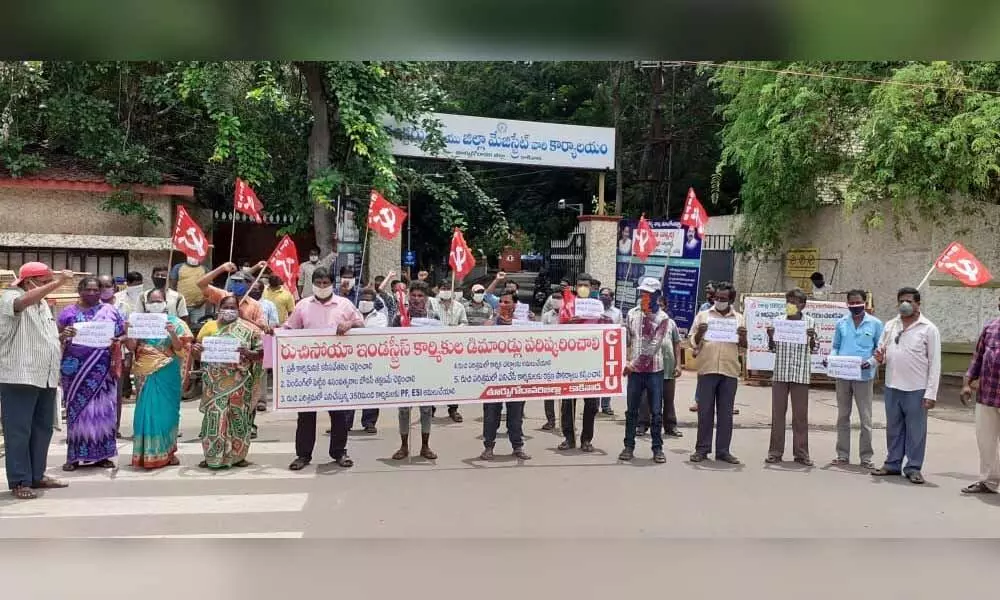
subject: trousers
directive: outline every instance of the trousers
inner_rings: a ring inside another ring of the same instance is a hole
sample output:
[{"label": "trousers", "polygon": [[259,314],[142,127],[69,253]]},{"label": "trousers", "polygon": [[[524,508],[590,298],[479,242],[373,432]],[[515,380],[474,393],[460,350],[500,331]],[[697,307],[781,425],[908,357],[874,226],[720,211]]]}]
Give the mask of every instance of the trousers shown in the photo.
[{"label": "trousers", "polygon": [[[891,471],[901,471],[905,474],[921,471],[926,447],[927,421],[927,411],[922,405],[925,390],[907,391],[886,387],[884,391],[884,399],[886,414],[887,457],[884,464],[885,469]],[[905,456],[906,466],[902,465]]]},{"label": "trousers", "polygon": [[47,456],[52,434],[56,408],[56,388],[42,388],[29,385],[11,384],[0,384],[0,419],[2,423],[5,448],[5,463],[8,485],[10,489],[20,486],[30,486],[40,481],[44,476],[47,465]]},{"label": "trousers", "polygon": [[1000,408],[992,407],[977,403],[975,411],[976,423],[976,433],[980,462],[980,480],[996,492],[1000,486],[1000,454],[998,454],[998,446],[1000,446]]},{"label": "trousers", "polygon": [[[672,378],[663,380],[662,398],[663,404],[663,426],[665,432],[676,431],[678,424],[675,403],[676,380]],[[641,428],[649,428],[651,424],[650,405],[648,397],[645,397],[639,409],[638,426]]]},{"label": "trousers", "polygon": [[696,454],[707,455],[711,452],[714,432],[715,438],[715,458],[729,456],[733,430],[733,410],[738,384],[737,378],[714,373],[698,376],[696,396],[698,404],[698,430],[696,444]]},{"label": "trousers", "polygon": [[859,454],[862,462],[870,462],[874,454],[872,443],[872,412],[873,380],[863,381],[838,380],[835,381],[838,410],[836,452],[838,458],[846,460],[850,459],[851,437],[851,422],[852,406],[856,404],[860,423],[859,446]]},{"label": "trousers", "polygon": [[662,450],[663,443],[662,432],[662,398],[663,374],[662,370],[652,373],[632,373],[628,376],[627,401],[624,446],[629,449],[634,450],[636,429],[638,421],[639,408],[642,403],[644,395],[648,396],[651,407],[651,447],[654,453]]},{"label": "trousers", "polygon": [[808,438],[808,404],[809,388],[808,384],[773,381],[772,386],[772,410],[770,443],[768,452],[769,456],[780,458],[784,454],[786,433],[786,416],[790,396],[791,402],[793,441],[793,454],[794,458],[809,459]]},{"label": "trousers", "polygon": [[[582,429],[580,438],[581,442],[592,442],[594,435],[594,426],[599,404],[599,398],[584,398],[584,404],[582,422]],[[565,399],[561,401],[561,422],[563,434],[566,440],[572,444],[575,443],[576,438],[575,433],[575,419],[576,399]]]},{"label": "trousers", "polygon": [[[316,439],[316,412],[299,412],[297,416],[295,443],[297,457],[305,458],[311,461]],[[349,420],[354,411],[328,411],[331,422],[331,430],[329,452],[331,457],[336,460],[347,454],[346,450],[348,435],[350,429]]]},{"label": "trousers", "polygon": [[[429,434],[431,429],[433,410],[433,406],[419,406],[421,431],[422,434]],[[410,430],[411,422],[411,407],[402,407],[398,408],[399,426],[400,435],[408,435]]]},{"label": "trousers", "polygon": [[[523,431],[523,413],[525,401],[506,402],[506,420],[508,437],[512,447],[516,451],[524,446]],[[500,424],[500,419],[505,403],[485,403],[483,407],[483,439],[485,448],[495,448],[497,434]]]}]

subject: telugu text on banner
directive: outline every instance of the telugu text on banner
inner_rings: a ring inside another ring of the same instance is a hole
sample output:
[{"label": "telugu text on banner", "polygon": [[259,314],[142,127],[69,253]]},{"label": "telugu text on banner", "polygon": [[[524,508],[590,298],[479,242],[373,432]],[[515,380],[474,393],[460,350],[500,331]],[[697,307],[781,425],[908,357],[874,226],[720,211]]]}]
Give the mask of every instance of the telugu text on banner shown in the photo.
[{"label": "telugu text on banner", "polygon": [[[744,314],[748,335],[747,368],[751,370],[772,371],[774,366],[774,354],[768,351],[767,327],[776,319],[786,314],[786,301],[783,295],[779,297],[744,297]],[[838,321],[849,313],[846,303],[809,300],[802,313],[813,318],[819,348],[818,353],[812,355],[812,374],[823,374],[827,371],[821,362],[830,354],[834,332]]]}]

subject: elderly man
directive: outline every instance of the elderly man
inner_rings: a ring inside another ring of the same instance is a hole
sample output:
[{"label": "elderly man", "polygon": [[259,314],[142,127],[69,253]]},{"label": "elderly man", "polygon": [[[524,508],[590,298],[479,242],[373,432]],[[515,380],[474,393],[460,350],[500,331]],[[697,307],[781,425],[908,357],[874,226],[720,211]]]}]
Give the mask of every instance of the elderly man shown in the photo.
[{"label": "elderly man", "polygon": [[64,271],[54,277],[48,266],[42,263],[33,262],[22,265],[17,279],[0,296],[0,418],[3,424],[6,474],[9,488],[15,498],[24,500],[37,498],[36,489],[62,488],[67,486],[46,476],[47,456],[55,419],[56,391],[60,379],[61,340],[73,335],[70,327],[61,337],[45,297],[73,277],[72,271]]},{"label": "elderly man", "polygon": [[979,338],[968,370],[963,380],[962,399],[966,404],[972,395],[971,384],[978,381],[979,387],[976,408],[976,432],[980,461],[980,480],[961,490],[967,494],[996,494],[1000,483],[1000,456],[997,451],[1000,440],[1000,317],[987,324]]}]

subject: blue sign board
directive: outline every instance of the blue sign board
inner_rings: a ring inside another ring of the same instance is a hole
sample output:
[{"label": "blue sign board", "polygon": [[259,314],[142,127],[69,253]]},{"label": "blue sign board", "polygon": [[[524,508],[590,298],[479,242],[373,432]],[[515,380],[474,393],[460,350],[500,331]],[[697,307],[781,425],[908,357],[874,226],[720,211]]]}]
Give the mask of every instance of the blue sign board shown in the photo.
[{"label": "blue sign board", "polygon": [[702,243],[693,230],[671,220],[652,220],[648,222],[657,240],[656,250],[644,262],[631,255],[633,234],[638,224],[638,220],[622,220],[619,225],[616,271],[616,301],[626,312],[636,305],[638,284],[644,277],[651,277],[660,281],[666,300],[668,314],[672,317],[683,335],[689,330],[697,313],[697,304],[700,274]]},{"label": "blue sign board", "polygon": [[404,254],[404,258],[403,262],[404,266],[411,267],[416,265],[416,255],[415,251],[407,250]]}]

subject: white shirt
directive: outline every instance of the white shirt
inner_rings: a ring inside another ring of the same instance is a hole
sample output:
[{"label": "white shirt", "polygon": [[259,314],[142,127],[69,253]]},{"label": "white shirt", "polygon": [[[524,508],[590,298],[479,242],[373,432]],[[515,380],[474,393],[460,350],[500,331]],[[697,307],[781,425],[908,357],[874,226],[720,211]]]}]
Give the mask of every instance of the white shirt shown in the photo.
[{"label": "white shirt", "polygon": [[364,328],[383,328],[388,327],[388,319],[384,311],[374,310],[364,317]]},{"label": "white shirt", "polygon": [[924,398],[936,400],[941,370],[941,342],[938,328],[924,316],[920,315],[917,321],[904,330],[901,319],[897,316],[886,324],[879,346],[885,350],[886,386],[903,391],[913,391],[924,390]]},{"label": "white shirt", "polygon": [[465,307],[461,302],[453,300],[447,301],[437,300],[437,302],[432,304],[432,309],[435,311],[443,325],[448,326],[465,326],[469,325]]},{"label": "white shirt", "polygon": [[604,311],[604,315],[610,319],[613,324],[623,324],[623,318],[622,311],[613,305]]},{"label": "white shirt", "polygon": [[[189,313],[184,296],[169,287],[166,291],[166,302],[168,315],[177,317],[183,319],[189,317]],[[145,312],[145,302],[148,301],[148,295],[153,290],[147,290],[142,296],[141,306],[139,312]]]}]

